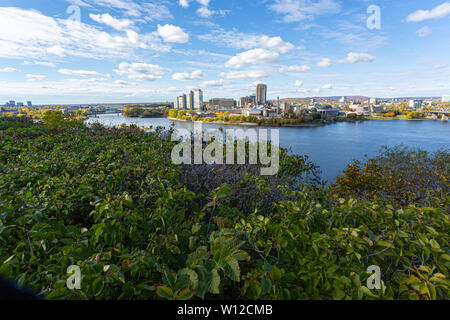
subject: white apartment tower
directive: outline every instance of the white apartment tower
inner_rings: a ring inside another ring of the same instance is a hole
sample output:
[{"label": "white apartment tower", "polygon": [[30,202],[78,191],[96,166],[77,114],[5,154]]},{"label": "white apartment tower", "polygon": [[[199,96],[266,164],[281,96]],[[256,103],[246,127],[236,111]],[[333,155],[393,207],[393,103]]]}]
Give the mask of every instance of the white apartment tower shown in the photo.
[{"label": "white apartment tower", "polygon": [[186,106],[188,110],[194,110],[194,93],[195,92],[191,91],[187,94],[186,101]]},{"label": "white apartment tower", "polygon": [[196,89],[192,91],[193,93],[193,108],[196,110],[202,110],[203,108],[203,91],[200,89]]}]

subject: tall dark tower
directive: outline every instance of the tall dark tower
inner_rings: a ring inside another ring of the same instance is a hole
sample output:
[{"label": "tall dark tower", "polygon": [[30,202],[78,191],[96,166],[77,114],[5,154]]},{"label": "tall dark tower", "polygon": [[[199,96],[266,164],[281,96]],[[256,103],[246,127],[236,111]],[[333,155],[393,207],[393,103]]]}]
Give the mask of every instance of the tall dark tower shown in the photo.
[{"label": "tall dark tower", "polygon": [[258,84],[256,90],[256,105],[265,105],[267,101],[267,85],[263,84]]}]

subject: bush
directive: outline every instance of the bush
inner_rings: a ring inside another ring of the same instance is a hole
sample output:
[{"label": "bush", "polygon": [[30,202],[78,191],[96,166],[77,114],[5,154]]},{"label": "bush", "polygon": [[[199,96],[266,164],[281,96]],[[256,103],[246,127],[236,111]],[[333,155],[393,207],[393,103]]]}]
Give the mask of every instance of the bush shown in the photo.
[{"label": "bush", "polygon": [[378,156],[374,159],[368,159],[364,165],[357,161],[350,165],[331,187],[331,191],[342,197],[355,197],[362,200],[372,200],[376,199],[384,202],[399,205],[406,205],[412,203],[427,203],[433,196],[433,192],[448,194],[448,182],[450,178],[450,152],[442,150],[432,154],[419,149],[411,149],[403,145],[393,148],[382,147]]},{"label": "bush", "polygon": [[[314,183],[315,166],[304,157],[282,155],[280,176],[267,179],[255,175],[252,168],[231,168],[221,174],[220,167],[201,167],[196,175],[186,178],[197,169],[173,165],[170,156],[174,143],[170,142],[170,133],[160,129],[148,134],[136,127],[106,128],[97,125],[92,128],[49,130],[39,124],[27,123],[23,129],[13,121],[0,128],[0,275],[14,279],[21,286],[27,286],[48,299],[383,299],[449,299],[449,239],[448,192],[429,194],[426,204],[410,202],[397,208],[379,201],[376,195],[364,199],[340,198]],[[382,287],[378,291],[366,288],[367,267],[377,264],[382,270]],[[78,264],[83,276],[80,291],[66,288],[67,267]],[[442,173],[448,170],[448,154],[442,153],[433,157],[427,167]],[[385,161],[400,168],[402,163],[385,151],[375,163],[381,168]],[[211,176],[215,181],[193,181],[202,178],[208,169],[218,171]],[[34,130],[35,134],[16,135],[21,130]],[[422,155],[419,165],[429,158]]]}]

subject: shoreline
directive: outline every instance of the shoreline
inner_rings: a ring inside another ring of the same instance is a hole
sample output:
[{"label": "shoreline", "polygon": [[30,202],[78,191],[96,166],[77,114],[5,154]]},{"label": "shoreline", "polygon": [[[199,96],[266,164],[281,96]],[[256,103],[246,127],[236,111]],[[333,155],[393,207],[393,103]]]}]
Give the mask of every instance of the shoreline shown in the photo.
[{"label": "shoreline", "polygon": [[186,122],[193,123],[212,124],[219,125],[240,126],[261,127],[283,127],[300,128],[305,127],[303,128],[318,127],[324,126],[328,123],[315,124],[311,123],[311,124],[304,123],[306,124],[293,124],[271,125],[259,125],[256,123],[243,122],[241,123],[232,123],[221,121],[205,122],[207,121],[194,121],[184,120],[173,118],[168,117],[165,119],[167,119],[171,121]]}]

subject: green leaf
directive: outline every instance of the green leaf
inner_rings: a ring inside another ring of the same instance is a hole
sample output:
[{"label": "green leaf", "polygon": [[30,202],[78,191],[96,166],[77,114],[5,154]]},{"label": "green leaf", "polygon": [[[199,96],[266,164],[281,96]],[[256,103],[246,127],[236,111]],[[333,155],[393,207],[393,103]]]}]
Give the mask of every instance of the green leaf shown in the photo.
[{"label": "green leaf", "polygon": [[345,292],[339,289],[338,289],[334,291],[333,295],[333,299],[336,300],[341,300],[346,296]]},{"label": "green leaf", "polygon": [[233,257],[239,261],[250,261],[250,255],[246,252],[242,250],[238,250],[232,254]]},{"label": "green leaf", "polygon": [[238,261],[235,258],[231,257],[227,257],[225,260],[224,271],[225,273],[231,280],[239,282],[240,280],[240,269]]},{"label": "green leaf", "polygon": [[174,296],[173,293],[172,289],[168,287],[165,285],[158,285],[156,288],[156,292],[159,297],[165,299],[173,299]]},{"label": "green leaf", "polygon": [[379,297],[371,292],[368,288],[364,286],[360,286],[359,289],[360,292],[367,296],[368,296],[372,298],[379,298]]},{"label": "green leaf", "polygon": [[214,269],[210,272],[209,277],[209,278],[207,290],[212,293],[215,294],[219,294],[220,277],[218,273],[217,269]]},{"label": "green leaf", "polygon": [[188,300],[192,298],[194,294],[194,292],[193,290],[189,288],[185,288],[178,293],[176,297],[176,300]]}]

